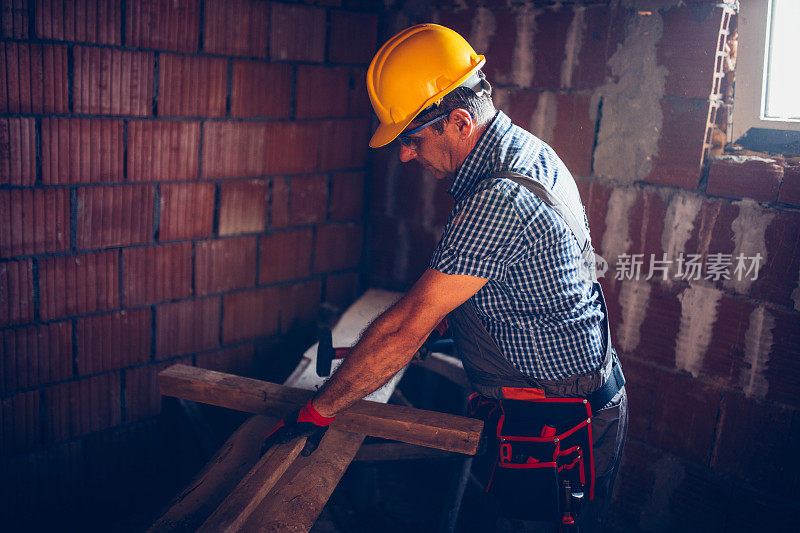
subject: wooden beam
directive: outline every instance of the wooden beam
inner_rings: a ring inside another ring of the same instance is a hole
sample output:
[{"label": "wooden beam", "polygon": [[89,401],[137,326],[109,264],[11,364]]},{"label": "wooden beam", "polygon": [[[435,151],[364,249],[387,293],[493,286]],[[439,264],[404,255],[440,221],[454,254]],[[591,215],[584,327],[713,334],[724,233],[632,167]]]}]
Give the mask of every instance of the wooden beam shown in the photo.
[{"label": "wooden beam", "polygon": [[301,437],[285,443],[276,445],[267,451],[252,470],[248,473],[231,493],[214,512],[198,531],[202,533],[231,533],[239,531],[244,523],[267,496],[275,484],[287,470],[299,454],[306,442],[306,437]]},{"label": "wooden beam", "polygon": [[[373,436],[470,455],[476,455],[483,425],[482,421],[466,417],[362,400],[349,409],[339,414],[331,427],[342,431]],[[262,381],[184,365],[174,365],[159,373],[161,394],[253,413],[282,416],[304,403],[313,395],[313,391],[293,388]]]},{"label": "wooden beam", "polygon": [[378,442],[369,444],[362,445],[353,461],[359,462],[393,461],[404,460],[437,459],[451,459],[455,457],[464,457],[453,453],[436,449],[395,442]]}]

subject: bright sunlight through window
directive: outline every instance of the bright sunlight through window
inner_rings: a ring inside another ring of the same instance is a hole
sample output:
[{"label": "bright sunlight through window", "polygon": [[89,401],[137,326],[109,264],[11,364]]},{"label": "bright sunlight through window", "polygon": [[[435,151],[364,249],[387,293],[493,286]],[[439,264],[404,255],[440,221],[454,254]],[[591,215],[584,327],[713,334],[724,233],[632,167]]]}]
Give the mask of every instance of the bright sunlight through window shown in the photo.
[{"label": "bright sunlight through window", "polygon": [[772,0],[770,9],[766,72],[764,89],[764,118],[782,120],[800,120],[800,62],[798,55],[800,48],[800,0]]}]

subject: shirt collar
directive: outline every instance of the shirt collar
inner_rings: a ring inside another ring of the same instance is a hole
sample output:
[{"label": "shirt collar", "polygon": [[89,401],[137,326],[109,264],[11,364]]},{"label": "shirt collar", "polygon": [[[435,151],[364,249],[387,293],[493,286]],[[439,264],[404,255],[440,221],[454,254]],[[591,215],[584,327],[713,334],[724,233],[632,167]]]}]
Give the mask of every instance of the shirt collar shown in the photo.
[{"label": "shirt collar", "polygon": [[500,140],[512,126],[511,119],[499,110],[476,144],[456,173],[452,186],[447,191],[457,202],[464,198],[477,183],[478,179],[484,176],[489,170],[492,159],[491,155]]}]

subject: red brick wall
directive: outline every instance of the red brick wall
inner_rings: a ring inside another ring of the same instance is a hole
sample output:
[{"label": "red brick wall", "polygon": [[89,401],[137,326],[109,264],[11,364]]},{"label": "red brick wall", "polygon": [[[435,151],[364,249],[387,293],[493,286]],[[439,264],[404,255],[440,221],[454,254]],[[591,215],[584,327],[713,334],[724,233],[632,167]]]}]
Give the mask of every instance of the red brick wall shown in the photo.
[{"label": "red brick wall", "polygon": [[[255,357],[277,357],[281,354],[258,352],[255,343],[313,323],[320,301],[346,306],[357,294],[363,237],[363,213],[369,110],[361,82],[376,43],[377,16],[330,1],[294,3],[247,0],[107,0],[80,2],[53,0],[4,0],[0,12],[0,353],[0,457],[4,504],[32,497],[7,479],[27,480],[24,485],[40,492],[42,486],[91,484],[101,478],[102,464],[132,450],[120,443],[137,433],[152,441],[153,419],[162,409],[155,376],[165,365],[178,362],[246,372],[252,369]],[[106,440],[112,451],[97,458]]]},{"label": "red brick wall", "polygon": [[[631,429],[612,512],[613,531],[717,531],[761,529],[788,523],[784,508],[798,509],[785,495],[800,483],[800,468],[787,458],[800,446],[800,365],[800,250],[797,239],[800,226],[798,168],[769,161],[715,160],[703,169],[700,163],[722,9],[713,2],[690,2],[661,2],[662,10],[625,8],[626,2],[466,2],[467,7],[446,4],[427,10],[385,11],[382,41],[409,24],[434,20],[458,30],[487,58],[486,72],[495,89],[496,103],[517,123],[549,142],[576,176],[589,219],[596,251],[612,264],[602,281],[609,304],[613,336],[629,382]],[[375,152],[369,230],[372,283],[407,288],[426,267],[452,203],[446,193],[447,185],[423,174],[416,164],[402,165],[391,148]],[[660,260],[665,252],[671,258],[699,254],[763,255],[757,280],[677,280],[674,262],[668,279],[645,279],[650,264],[646,262],[641,280],[615,279],[620,254],[653,254]]]}]

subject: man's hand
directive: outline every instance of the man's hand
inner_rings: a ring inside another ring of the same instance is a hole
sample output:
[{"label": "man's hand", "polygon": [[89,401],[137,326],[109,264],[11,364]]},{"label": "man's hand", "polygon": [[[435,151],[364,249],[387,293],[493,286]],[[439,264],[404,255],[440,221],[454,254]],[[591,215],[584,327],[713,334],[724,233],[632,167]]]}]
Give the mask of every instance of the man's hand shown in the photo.
[{"label": "man's hand", "polygon": [[270,431],[261,447],[261,456],[274,445],[280,443],[285,443],[299,437],[307,437],[306,443],[300,454],[306,457],[315,451],[331,423],[336,417],[324,417],[318,413],[309,400],[307,404],[299,410],[289,415],[282,420]]}]

